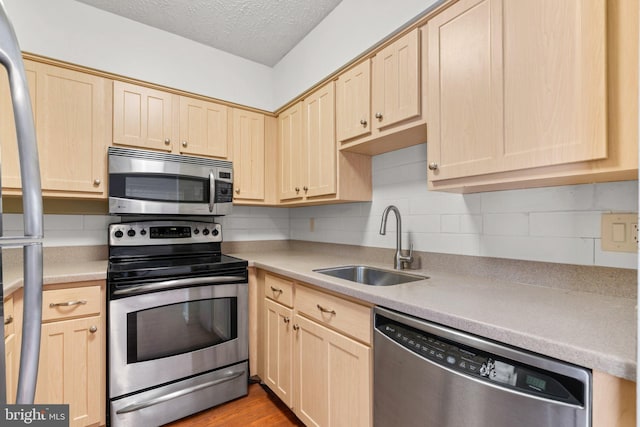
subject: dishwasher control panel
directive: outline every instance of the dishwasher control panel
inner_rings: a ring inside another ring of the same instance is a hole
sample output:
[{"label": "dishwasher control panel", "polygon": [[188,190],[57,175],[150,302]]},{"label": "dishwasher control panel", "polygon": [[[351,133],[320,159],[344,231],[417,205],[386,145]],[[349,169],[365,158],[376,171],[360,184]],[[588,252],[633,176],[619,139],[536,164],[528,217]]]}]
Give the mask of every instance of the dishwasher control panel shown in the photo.
[{"label": "dishwasher control panel", "polygon": [[[579,390],[574,394],[567,389],[561,382],[571,378],[561,378],[555,374],[517,362],[439,337],[383,317],[377,317],[376,322],[376,330],[397,343],[422,357],[451,370],[471,376],[477,379],[540,397],[573,404],[584,404],[575,395],[580,396]],[[573,388],[571,382],[568,388]]]}]

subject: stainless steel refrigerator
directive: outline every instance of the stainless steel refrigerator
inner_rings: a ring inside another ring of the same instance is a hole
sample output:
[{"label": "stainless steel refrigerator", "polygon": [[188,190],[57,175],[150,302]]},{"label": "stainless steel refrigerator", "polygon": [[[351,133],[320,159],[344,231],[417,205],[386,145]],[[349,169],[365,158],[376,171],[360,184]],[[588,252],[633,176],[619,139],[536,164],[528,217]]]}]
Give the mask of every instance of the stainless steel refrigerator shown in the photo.
[{"label": "stainless steel refrigerator", "polygon": [[[2,222],[0,214],[0,255],[3,247],[23,247],[24,301],[21,353],[16,404],[33,404],[35,392],[39,359],[42,307],[43,262],[42,258],[43,214],[40,174],[36,137],[28,86],[21,53],[15,33],[6,13],[4,3],[0,0],[0,63],[7,71],[14,114],[20,164],[24,225],[24,236],[7,237],[2,235]],[[4,337],[0,341],[0,404],[7,403]],[[3,300],[3,283],[0,283],[0,321],[4,325]],[[0,145],[14,142],[10,141],[0,141]],[[0,121],[8,118],[0,116]],[[0,256],[0,271],[2,265]]]}]

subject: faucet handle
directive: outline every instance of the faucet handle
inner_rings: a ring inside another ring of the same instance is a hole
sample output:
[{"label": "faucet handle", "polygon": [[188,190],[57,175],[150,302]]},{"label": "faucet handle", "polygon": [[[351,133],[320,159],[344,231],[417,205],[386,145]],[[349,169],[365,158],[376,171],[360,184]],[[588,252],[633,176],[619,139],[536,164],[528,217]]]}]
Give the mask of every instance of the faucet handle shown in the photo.
[{"label": "faucet handle", "polygon": [[413,260],[413,250],[414,246],[413,242],[411,243],[410,244],[409,253],[408,255],[409,261],[407,262],[411,263]]}]

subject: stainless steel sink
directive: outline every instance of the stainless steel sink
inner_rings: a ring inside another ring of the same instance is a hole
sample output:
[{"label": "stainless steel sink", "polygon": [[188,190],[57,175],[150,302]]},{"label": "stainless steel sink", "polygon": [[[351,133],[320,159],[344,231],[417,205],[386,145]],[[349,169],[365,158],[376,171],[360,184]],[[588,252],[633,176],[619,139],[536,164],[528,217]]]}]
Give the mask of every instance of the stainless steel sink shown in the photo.
[{"label": "stainless steel sink", "polygon": [[387,286],[427,279],[429,277],[420,275],[407,273],[398,271],[387,270],[363,265],[353,265],[349,266],[343,266],[313,270],[313,271],[334,277],[372,286]]}]

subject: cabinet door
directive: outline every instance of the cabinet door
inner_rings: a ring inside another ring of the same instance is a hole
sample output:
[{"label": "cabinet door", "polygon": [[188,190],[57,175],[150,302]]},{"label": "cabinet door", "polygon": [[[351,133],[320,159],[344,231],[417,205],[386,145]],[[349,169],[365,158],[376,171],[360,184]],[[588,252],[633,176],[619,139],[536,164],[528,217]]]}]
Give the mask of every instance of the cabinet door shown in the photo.
[{"label": "cabinet door", "polygon": [[113,81],[113,144],[131,146],[140,148],[172,151],[173,124],[172,119],[173,106],[172,108],[173,97],[170,93],[118,81]]},{"label": "cabinet door", "polygon": [[306,425],[329,426],[371,426],[371,348],[361,344],[301,316],[295,316],[295,323],[298,328],[295,337],[295,379],[296,401],[293,406],[296,414]]},{"label": "cabinet door", "polygon": [[372,97],[373,125],[377,130],[385,127],[416,116],[420,115],[420,78],[419,55],[419,28],[415,30],[383,49],[373,58],[373,93]]},{"label": "cabinet door", "polygon": [[493,39],[499,37],[496,26],[491,24],[499,15],[499,0],[462,0],[428,21],[428,76],[429,80],[428,137],[428,161],[437,164],[437,174],[429,173],[433,181],[459,176],[472,175],[498,168],[499,156],[498,149],[502,144],[502,99],[496,91],[500,84],[501,51],[492,49]]},{"label": "cabinet door", "polygon": [[263,114],[233,108],[233,127],[232,131],[234,172],[234,200],[264,200],[265,196],[265,119]]},{"label": "cabinet door", "polygon": [[17,369],[18,365],[17,356],[18,358],[17,349],[17,340],[15,334],[11,334],[5,337],[5,358],[6,392],[7,404],[15,403],[15,399],[17,391],[17,386],[18,374]]},{"label": "cabinet door", "polygon": [[180,96],[180,153],[223,158],[228,157],[228,142],[227,121],[229,108],[221,104]]},{"label": "cabinet door", "polygon": [[302,197],[301,173],[306,167],[303,163],[303,134],[302,127],[303,123],[302,110],[302,101],[295,104],[280,114],[278,118],[279,162],[279,199],[284,200],[293,199]]},{"label": "cabinet door", "polygon": [[371,130],[371,61],[368,59],[340,76],[336,83],[336,126],[337,140],[341,142],[364,135],[369,134]]},{"label": "cabinet door", "polygon": [[101,317],[90,317],[80,319],[46,323],[42,325],[41,352],[35,401],[37,403],[70,404],[70,426],[76,427],[97,424],[102,421],[101,404],[105,398],[105,385],[101,380],[104,366],[101,342],[105,338],[100,327],[93,333],[91,328],[101,326]]},{"label": "cabinet door", "polygon": [[[21,182],[15,122],[8,81],[8,76],[4,67],[0,67],[0,115],[4,118],[0,122],[0,139],[2,174],[2,189],[21,189]],[[30,99],[34,113],[34,122],[35,124],[36,95],[36,74],[35,63],[31,61],[24,61],[25,69],[30,92]]]},{"label": "cabinet door", "polygon": [[503,170],[510,170],[604,158],[607,156],[606,113],[606,2],[599,0],[542,0],[534,2],[513,2],[504,0],[500,3],[502,10],[502,32],[503,64],[504,134],[504,146],[500,148],[505,160]]},{"label": "cabinet door", "polygon": [[106,149],[109,143],[110,99],[110,81],[103,78],[70,70],[37,63],[36,68],[37,79],[36,102],[36,128],[40,161],[42,189],[73,193],[95,194],[106,197]]},{"label": "cabinet door", "polygon": [[336,164],[337,154],[335,132],[335,95],[334,82],[332,81],[307,97],[303,102],[304,118],[304,151],[306,170],[303,175],[303,189],[305,197],[311,197],[332,194],[336,193]]},{"label": "cabinet door", "polygon": [[605,57],[605,3],[598,0],[569,0],[561,2],[546,0],[532,4],[499,0],[462,0],[431,19],[428,24],[429,132],[429,161],[434,169],[428,173],[432,181],[605,158],[607,154],[606,126]]},{"label": "cabinet door", "polygon": [[292,379],[293,367],[292,363],[293,339],[291,331],[293,312],[292,310],[270,300],[265,298],[265,310],[266,314],[265,331],[265,376],[264,381],[277,396],[286,404],[290,407],[293,405],[292,396]]}]

